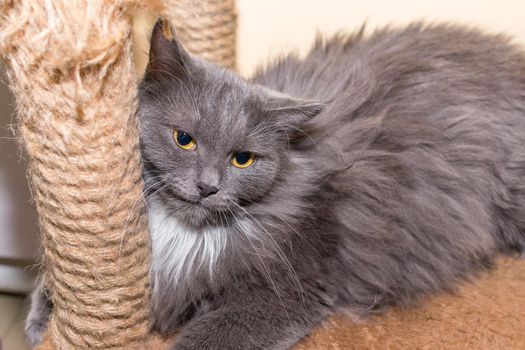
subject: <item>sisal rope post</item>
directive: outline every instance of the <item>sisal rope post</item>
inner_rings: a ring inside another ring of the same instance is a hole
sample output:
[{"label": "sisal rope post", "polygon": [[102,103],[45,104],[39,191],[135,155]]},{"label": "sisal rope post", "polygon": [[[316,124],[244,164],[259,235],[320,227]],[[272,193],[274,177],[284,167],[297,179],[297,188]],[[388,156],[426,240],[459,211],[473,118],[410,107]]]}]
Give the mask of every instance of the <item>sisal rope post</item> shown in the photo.
[{"label": "sisal rope post", "polygon": [[49,337],[56,349],[117,349],[136,345],[144,339],[148,331],[150,250],[142,192],[141,165],[138,144],[138,122],[135,114],[137,85],[132,59],[130,35],[130,16],[121,0],[21,0],[4,2],[0,26],[2,52],[5,57],[9,82],[16,99],[19,133],[29,161],[28,175],[38,214],[42,237],[43,273],[54,307],[48,327]]},{"label": "sisal rope post", "polygon": [[177,32],[176,35],[182,42],[188,51],[206,60],[230,69],[235,69],[236,21],[235,4],[235,0],[166,0],[164,11],[162,11],[162,16],[171,21]]},{"label": "sisal rope post", "polygon": [[[40,349],[125,349],[142,346],[148,334],[150,245],[146,222],[138,138],[138,121],[136,115],[137,77],[134,70],[130,35],[131,9],[138,3],[124,0],[0,0],[0,53],[5,59],[9,83],[16,100],[20,138],[28,159],[28,176],[41,227],[44,279],[54,305],[45,340]],[[190,51],[216,63],[234,68],[234,0],[182,0],[169,2],[145,1],[140,5],[158,12],[173,22]],[[152,337],[149,348],[158,348],[162,343]]]}]

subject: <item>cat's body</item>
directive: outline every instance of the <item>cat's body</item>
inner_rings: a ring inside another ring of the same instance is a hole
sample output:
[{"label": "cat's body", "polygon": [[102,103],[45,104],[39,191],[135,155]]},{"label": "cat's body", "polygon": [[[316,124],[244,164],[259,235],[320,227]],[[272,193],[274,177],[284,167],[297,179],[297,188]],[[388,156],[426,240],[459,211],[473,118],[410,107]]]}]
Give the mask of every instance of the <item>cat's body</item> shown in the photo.
[{"label": "cat's body", "polygon": [[[525,55],[503,37],[489,36],[458,27],[414,25],[402,30],[384,30],[366,38],[359,34],[318,43],[303,60],[289,55],[255,76],[249,84],[230,73],[186,55],[177,44],[163,38],[159,23],[153,35],[149,69],[142,87],[140,113],[147,193],[151,196],[149,212],[153,246],[153,325],[165,335],[181,330],[174,349],[287,349],[332,312],[343,311],[359,316],[379,311],[388,305],[409,305],[426,295],[450,289],[489,265],[497,253],[523,250],[525,246]],[[179,150],[173,140],[173,129],[188,131],[197,142],[194,150]],[[228,162],[240,150],[258,154],[254,164],[239,170]],[[197,183],[214,187],[217,193],[198,196]]]}]

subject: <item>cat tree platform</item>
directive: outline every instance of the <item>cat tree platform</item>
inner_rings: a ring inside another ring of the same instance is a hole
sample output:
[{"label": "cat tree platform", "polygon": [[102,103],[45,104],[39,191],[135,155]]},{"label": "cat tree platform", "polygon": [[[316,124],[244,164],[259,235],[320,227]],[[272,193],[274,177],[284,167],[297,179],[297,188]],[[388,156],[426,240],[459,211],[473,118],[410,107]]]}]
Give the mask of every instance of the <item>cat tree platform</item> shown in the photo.
[{"label": "cat tree platform", "polygon": [[491,350],[512,350],[525,349],[525,259],[500,258],[497,262],[494,270],[482,274],[471,282],[466,282],[453,293],[430,297],[423,300],[418,307],[402,310],[394,309],[365,321],[356,322],[347,317],[337,316],[318,329],[296,346],[296,350],[332,349],[337,350],[432,350],[436,349],[463,350],[468,349]]}]

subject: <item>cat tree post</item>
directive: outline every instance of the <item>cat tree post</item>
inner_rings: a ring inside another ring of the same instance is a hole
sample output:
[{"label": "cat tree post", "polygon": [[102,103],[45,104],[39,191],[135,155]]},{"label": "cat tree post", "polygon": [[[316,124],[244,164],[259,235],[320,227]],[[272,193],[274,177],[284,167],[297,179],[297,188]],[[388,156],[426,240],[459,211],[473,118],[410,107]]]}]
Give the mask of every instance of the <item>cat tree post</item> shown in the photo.
[{"label": "cat tree post", "polygon": [[149,288],[148,267],[150,258],[148,236],[141,190],[142,186],[137,119],[135,115],[137,83],[131,58],[130,19],[122,1],[24,0],[4,2],[1,21],[2,52],[5,56],[9,82],[16,99],[19,133],[28,158],[28,175],[38,214],[42,237],[43,268],[44,278],[54,305],[48,328],[49,338],[55,349],[118,348],[135,345],[145,338],[148,330],[148,308]]},{"label": "cat tree post", "polygon": [[[43,349],[127,349],[143,345],[148,333],[150,247],[143,201],[140,156],[138,145],[138,123],[136,115],[137,78],[133,66],[130,33],[132,8],[138,5],[159,11],[181,27],[198,18],[200,22],[181,30],[182,39],[199,44],[189,49],[213,61],[234,67],[233,0],[170,1],[165,4],[159,1],[87,0],[0,0],[0,53],[5,59],[9,83],[16,100],[19,134],[28,158],[28,176],[38,213],[42,236],[43,268],[44,278],[54,305]],[[206,34],[201,38],[193,30]],[[222,15],[214,15],[216,9]]]},{"label": "cat tree post", "polygon": [[177,30],[177,38],[181,40],[187,50],[192,53],[204,59],[230,69],[235,69],[235,36],[236,25],[235,0],[167,0],[165,3],[165,8],[162,12],[165,18],[169,19]]}]

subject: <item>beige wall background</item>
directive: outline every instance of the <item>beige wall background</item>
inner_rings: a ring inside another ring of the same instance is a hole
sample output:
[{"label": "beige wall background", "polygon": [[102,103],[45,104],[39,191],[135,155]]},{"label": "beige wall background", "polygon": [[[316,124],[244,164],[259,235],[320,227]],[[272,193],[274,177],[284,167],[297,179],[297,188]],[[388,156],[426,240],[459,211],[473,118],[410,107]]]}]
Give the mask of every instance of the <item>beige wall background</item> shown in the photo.
[{"label": "beige wall background", "polygon": [[317,31],[329,35],[341,30],[346,31],[357,30],[366,20],[368,31],[386,24],[402,25],[417,20],[459,22],[477,26],[493,32],[504,32],[514,36],[520,43],[525,43],[525,0],[389,0],[237,0],[238,22],[238,67],[241,74],[248,76],[253,73],[256,66],[281,53],[296,49],[304,53],[311,44]]}]

